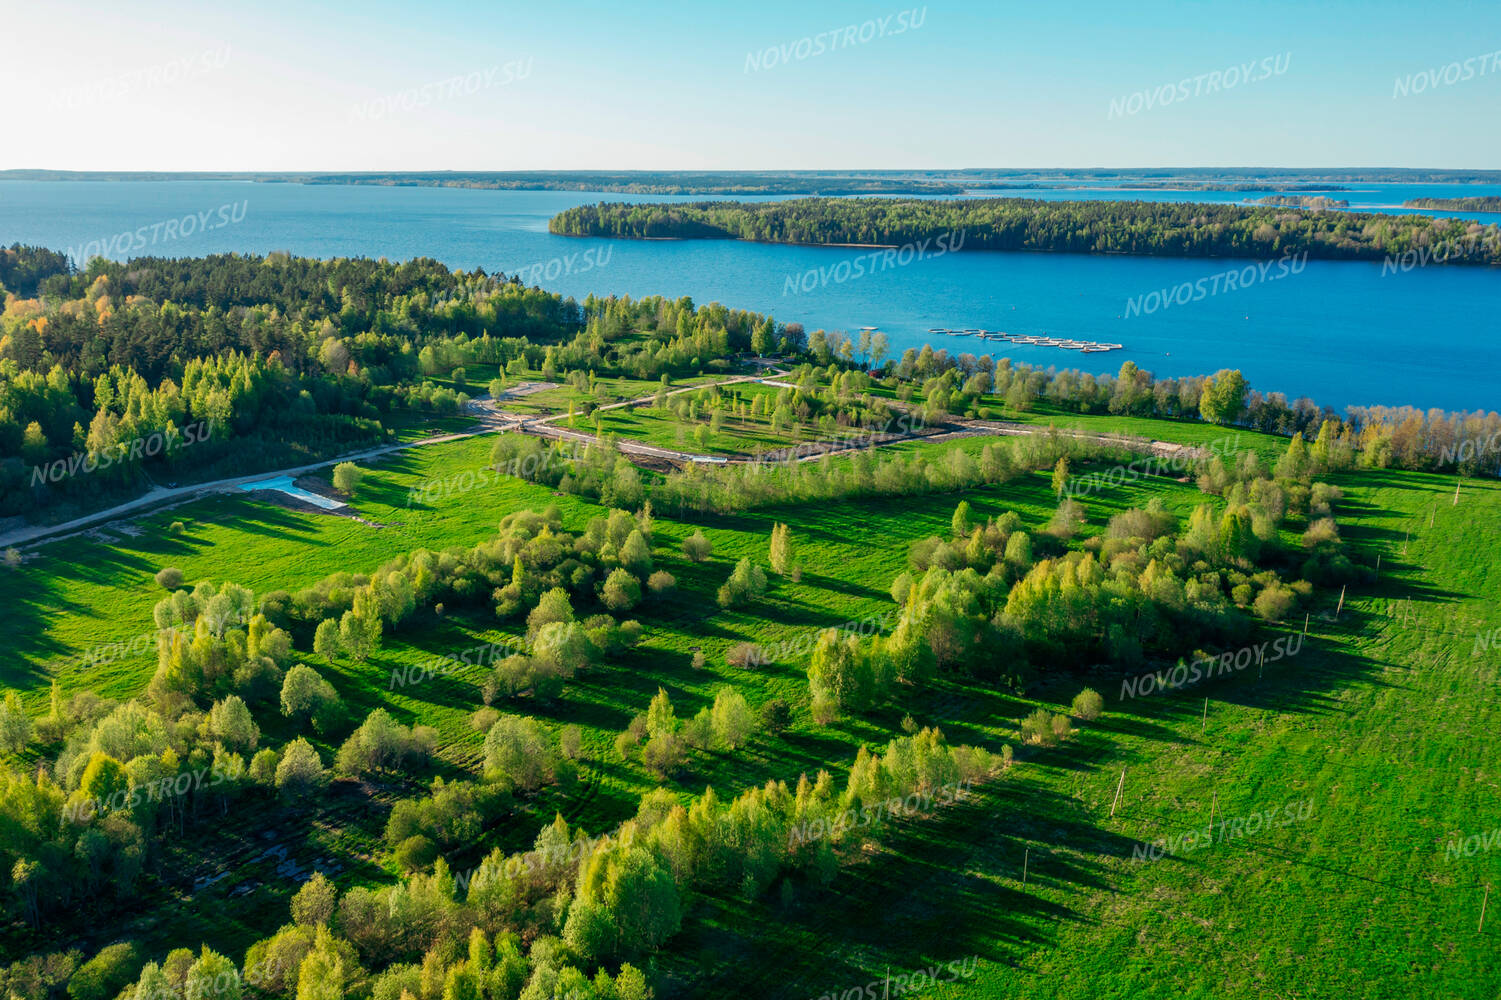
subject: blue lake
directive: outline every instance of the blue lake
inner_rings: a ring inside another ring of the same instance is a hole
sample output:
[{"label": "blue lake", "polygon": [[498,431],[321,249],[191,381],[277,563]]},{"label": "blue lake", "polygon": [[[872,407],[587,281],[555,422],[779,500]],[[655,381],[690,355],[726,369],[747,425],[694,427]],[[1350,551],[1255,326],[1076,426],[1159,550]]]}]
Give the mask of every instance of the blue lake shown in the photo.
[{"label": "blue lake", "polygon": [[[1465,410],[1501,408],[1501,344],[1497,337],[1501,269],[1429,266],[1395,271],[1375,263],[1305,262],[1296,273],[1273,266],[1263,275],[1252,262],[1042,254],[952,253],[892,262],[861,249],[775,246],[728,242],[632,242],[556,237],[546,232],[548,218],[567,206],[597,201],[678,201],[694,199],[610,194],[223,182],[40,182],[0,181],[0,245],[18,241],[80,252],[169,256],[283,250],[310,256],[433,257],[457,268],[536,275],[541,286],[580,298],[588,294],[681,295],[761,311],[808,327],[850,331],[873,325],[887,334],[893,353],[929,342],[956,352],[987,352],[1037,364],[1113,373],[1127,359],[1160,375],[1192,375],[1239,367],[1255,387],[1332,405],[1387,404]],[[1330,196],[1350,199],[1353,209],[1396,211],[1406,197],[1498,194],[1493,186],[1354,185]],[[926,333],[933,328],[982,328],[1125,344],[1125,350],[1095,355]],[[1023,197],[1239,201],[1258,196],[1253,192],[1149,192],[1054,190],[997,192]],[[1200,279],[1218,294],[1191,293]]]}]

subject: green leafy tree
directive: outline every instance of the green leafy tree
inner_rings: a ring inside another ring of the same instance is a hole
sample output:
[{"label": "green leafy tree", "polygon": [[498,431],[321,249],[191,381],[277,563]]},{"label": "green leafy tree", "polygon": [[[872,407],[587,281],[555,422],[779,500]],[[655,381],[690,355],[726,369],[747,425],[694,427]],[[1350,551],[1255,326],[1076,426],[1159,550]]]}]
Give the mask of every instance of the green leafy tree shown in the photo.
[{"label": "green leafy tree", "polygon": [[636,577],[623,568],[617,568],[608,575],[601,589],[601,601],[613,611],[623,611],[635,606],[640,601],[642,592],[640,584]]},{"label": "green leafy tree", "polygon": [[969,536],[971,531],[971,525],[970,521],[971,509],[967,501],[961,500],[954,511],[951,521],[951,529],[953,538],[961,538]]},{"label": "green leafy tree", "polygon": [[277,765],[275,781],[278,792],[287,799],[296,802],[306,801],[319,792],[327,785],[328,777],[320,756],[316,750],[306,739],[300,737],[287,745]]},{"label": "green leafy tree", "polygon": [[76,970],[68,981],[67,988],[68,996],[74,1000],[108,1000],[129,983],[138,958],[136,946],[129,942],[120,942],[106,946]]},{"label": "green leafy tree", "polygon": [[214,738],[231,750],[245,752],[254,751],[259,738],[260,731],[244,701],[237,695],[230,695],[212,706],[209,715],[209,729]]},{"label": "green leafy tree", "polygon": [[298,976],[296,1000],[344,1000],[349,995],[347,989],[359,977],[359,970],[352,952],[346,944],[343,949],[326,927],[318,927],[314,946],[302,963]]},{"label": "green leafy tree", "polygon": [[765,591],[767,583],[765,572],[748,557],[740,560],[724,585],[719,588],[717,598],[719,605],[726,608],[739,605],[760,597]]},{"label": "green leafy tree", "polygon": [[24,749],[32,739],[34,729],[33,724],[24,707],[19,695],[16,691],[7,691],[3,700],[0,704],[0,753],[17,753]]},{"label": "green leafy tree", "polygon": [[1200,415],[1208,422],[1221,425],[1235,421],[1245,412],[1249,385],[1239,370],[1222,369],[1205,382],[1200,399]]},{"label": "green leafy tree", "polygon": [[1070,466],[1067,456],[1061,456],[1055,465],[1052,474],[1051,485],[1056,497],[1061,499],[1067,487],[1070,471]]},{"label": "green leafy tree", "polygon": [[378,648],[383,629],[382,619],[376,614],[361,614],[354,610],[349,610],[344,613],[339,622],[338,633],[340,649],[357,661],[363,662]]},{"label": "green leafy tree", "polygon": [[729,687],[724,687],[717,692],[712,711],[712,727],[716,743],[724,748],[733,750],[744,744],[755,729],[756,719],[743,695]]},{"label": "green leafy tree", "polygon": [[509,779],[516,788],[529,791],[537,789],[556,780],[559,765],[557,752],[551,738],[537,721],[527,717],[512,715],[502,715],[491,728],[484,742],[485,767],[487,772],[494,772]]},{"label": "green leafy tree", "polygon": [[769,562],[772,570],[779,575],[787,575],[792,569],[794,557],[793,542],[789,526],[783,523],[776,523],[773,527],[770,541]]},{"label": "green leafy tree", "polygon": [[184,994],[188,997],[212,997],[218,1000],[241,1000],[243,992],[239,971],[231,960],[204,946],[200,955],[188,970],[184,986]]},{"label": "green leafy tree", "polygon": [[855,635],[842,635],[834,629],[827,629],[820,634],[810,658],[808,675],[815,717],[825,722],[831,721],[843,710],[861,711],[871,704],[876,693],[872,668]]},{"label": "green leafy tree", "polygon": [[292,899],[290,906],[292,918],[296,924],[312,927],[328,924],[333,915],[337,901],[338,891],[334,883],[321,872],[315,872],[312,878],[305,882]]},{"label": "green leafy tree", "polygon": [[339,623],[336,619],[329,618],[320,622],[315,631],[314,642],[314,650],[317,655],[323,656],[330,666],[341,651],[340,642]]},{"label": "green leafy tree", "polygon": [[333,471],[333,483],[336,488],[347,496],[352,496],[358,487],[364,475],[364,471],[352,462],[343,462],[336,465]]},{"label": "green leafy tree", "polygon": [[325,732],[337,718],[341,703],[337,693],[330,683],[304,664],[296,664],[287,671],[283,681],[280,697],[281,710],[284,716],[310,721],[319,732]]}]

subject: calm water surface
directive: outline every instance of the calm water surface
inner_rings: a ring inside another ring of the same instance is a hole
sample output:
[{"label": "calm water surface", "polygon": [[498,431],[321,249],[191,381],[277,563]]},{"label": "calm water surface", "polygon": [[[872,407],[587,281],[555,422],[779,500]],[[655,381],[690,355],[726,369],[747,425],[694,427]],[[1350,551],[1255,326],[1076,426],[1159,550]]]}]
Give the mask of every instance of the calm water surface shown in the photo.
[{"label": "calm water surface", "polygon": [[[809,327],[852,331],[874,325],[887,334],[894,353],[926,342],[955,351],[1003,353],[1019,361],[1113,373],[1127,358],[1160,375],[1200,374],[1237,366],[1258,389],[1308,396],[1332,407],[1373,403],[1454,409],[1501,409],[1501,347],[1497,335],[1501,269],[1430,266],[1384,273],[1381,264],[1308,261],[1296,273],[1273,265],[1263,276],[1252,262],[1039,254],[949,253],[882,267],[863,250],[710,242],[631,242],[557,237],[546,232],[548,218],[571,205],[600,201],[678,201],[694,199],[611,194],[216,182],[38,182],[0,181],[0,243],[37,243],[78,254],[186,256],[228,251],[258,253],[281,250],[309,256],[433,257],[457,268],[534,274],[544,287],[580,298],[588,294],[679,295],[762,311]],[[1091,355],[926,333],[932,327],[989,329],[1121,343],[1126,350]],[[1501,194],[1485,186],[1365,185],[1332,194],[1364,210],[1395,209],[1407,197]],[[1093,189],[1003,192],[1025,197],[1244,201],[1255,192],[1136,192]],[[170,239],[165,221],[179,221]],[[1224,275],[1236,270],[1233,290]]]}]

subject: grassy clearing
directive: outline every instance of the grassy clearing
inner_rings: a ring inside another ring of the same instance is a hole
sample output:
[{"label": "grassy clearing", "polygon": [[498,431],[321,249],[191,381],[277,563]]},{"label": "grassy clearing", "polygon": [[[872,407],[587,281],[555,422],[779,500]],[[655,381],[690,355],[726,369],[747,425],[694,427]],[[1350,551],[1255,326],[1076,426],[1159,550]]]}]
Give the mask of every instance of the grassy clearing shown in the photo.
[{"label": "grassy clearing", "polygon": [[[775,428],[769,416],[737,416],[724,412],[719,432],[712,433],[712,412],[706,403],[697,403],[696,413],[685,409],[696,394],[685,394],[668,399],[666,408],[659,409],[651,405],[605,411],[576,422],[581,427],[592,426],[596,418],[603,433],[666,448],[734,456],[786,447],[805,441],[835,440],[861,434],[857,428],[821,427],[815,422]],[[743,401],[748,405],[758,398],[767,400],[768,411],[774,407],[780,388],[751,383],[728,386],[723,394],[727,403]],[[683,413],[676,412],[678,407],[685,408]]]}]

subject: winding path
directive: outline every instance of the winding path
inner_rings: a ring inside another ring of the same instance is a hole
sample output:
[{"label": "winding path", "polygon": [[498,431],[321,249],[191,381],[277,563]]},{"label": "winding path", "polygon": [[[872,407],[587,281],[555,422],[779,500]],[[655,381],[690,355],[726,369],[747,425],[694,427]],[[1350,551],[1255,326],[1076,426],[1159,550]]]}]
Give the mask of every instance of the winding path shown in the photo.
[{"label": "winding path", "polygon": [[[517,431],[551,439],[593,442],[595,436],[555,425],[566,413],[538,417],[502,410],[487,396],[468,402],[469,411],[478,419],[475,428],[377,447],[305,464],[173,488],[156,486],[137,498],[55,525],[30,525],[0,534],[0,549],[26,547],[79,534],[127,516],[150,510],[162,510],[214,494],[232,492],[244,484],[267,478],[301,475],[342,461],[365,461],[408,450],[496,432]],[[933,433],[869,433],[846,441],[822,444],[813,442],[780,451],[789,453],[778,458],[761,457],[760,462],[806,462],[837,454],[908,440],[941,440],[973,436],[1014,436],[1040,433],[1045,429],[1027,424],[954,418]],[[711,456],[658,447],[627,439],[616,441],[621,453],[661,463],[756,464],[757,458]],[[1080,439],[1125,446],[1144,446],[1154,455],[1168,457],[1199,453],[1200,449],[1176,443],[1074,430],[1059,430],[1061,434]],[[667,396],[699,391],[709,385],[725,386],[749,382],[792,388],[792,384],[778,379],[787,372],[769,371],[673,389]],[[595,412],[639,406],[654,402],[655,394],[601,406]],[[888,401],[897,409],[910,409],[902,403]]]}]

